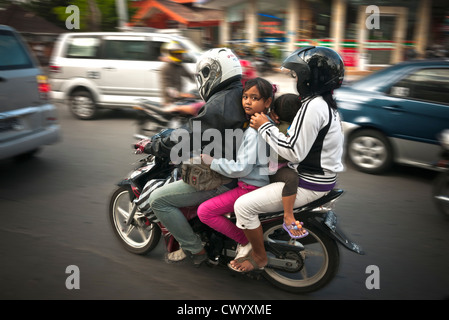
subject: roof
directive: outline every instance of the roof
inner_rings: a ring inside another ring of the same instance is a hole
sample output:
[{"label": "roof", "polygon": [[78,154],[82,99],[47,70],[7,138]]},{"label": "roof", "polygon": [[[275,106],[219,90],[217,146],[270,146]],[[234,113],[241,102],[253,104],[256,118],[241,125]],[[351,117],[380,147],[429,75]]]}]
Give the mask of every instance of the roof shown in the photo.
[{"label": "roof", "polygon": [[202,23],[210,21],[218,21],[222,20],[223,15],[222,11],[187,6],[177,2],[165,0],[146,0],[148,1],[143,1],[138,5],[139,9],[132,19],[137,21],[146,19],[158,12],[162,12],[169,16],[172,19],[186,25],[189,25],[197,23]]},{"label": "roof", "polygon": [[0,24],[8,25],[12,27],[21,33],[50,34],[58,34],[68,31],[55,25],[34,13],[30,11],[25,10],[20,6],[13,4],[9,5],[6,9],[0,10]]}]

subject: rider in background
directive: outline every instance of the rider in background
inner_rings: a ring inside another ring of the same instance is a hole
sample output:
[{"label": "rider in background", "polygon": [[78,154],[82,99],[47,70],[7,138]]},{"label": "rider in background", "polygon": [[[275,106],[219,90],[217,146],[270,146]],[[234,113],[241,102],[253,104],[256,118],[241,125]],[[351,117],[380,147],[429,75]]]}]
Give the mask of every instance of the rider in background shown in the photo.
[{"label": "rider in background", "polygon": [[183,55],[187,51],[176,41],[172,41],[164,44],[161,48],[162,57],[160,59],[166,63],[161,70],[161,85],[163,93],[164,105],[171,104],[185,98],[196,98],[193,94],[183,92],[183,78],[186,78],[191,81],[195,82],[193,75],[187,70],[183,64]]}]

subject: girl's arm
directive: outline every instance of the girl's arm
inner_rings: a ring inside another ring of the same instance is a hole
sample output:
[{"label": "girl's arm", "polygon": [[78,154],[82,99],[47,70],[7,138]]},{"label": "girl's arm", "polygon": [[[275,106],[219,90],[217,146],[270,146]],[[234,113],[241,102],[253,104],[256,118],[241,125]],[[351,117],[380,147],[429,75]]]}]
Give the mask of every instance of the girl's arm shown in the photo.
[{"label": "girl's arm", "polygon": [[[213,159],[211,163],[211,169],[225,176],[232,178],[239,178],[244,177],[250,174],[257,162],[258,146],[258,135],[257,131],[249,127],[245,132],[240,148],[238,150],[236,160],[229,160],[225,158]],[[207,159],[205,162],[207,163]]]},{"label": "girl's arm", "polygon": [[262,124],[258,130],[261,135],[268,144],[282,157],[294,163],[300,163],[308,154],[317,137],[318,133],[322,126],[324,118],[323,118],[320,106],[313,102],[317,100],[313,100],[303,106],[296,115],[288,132],[289,137],[280,132],[277,127],[269,122]]}]

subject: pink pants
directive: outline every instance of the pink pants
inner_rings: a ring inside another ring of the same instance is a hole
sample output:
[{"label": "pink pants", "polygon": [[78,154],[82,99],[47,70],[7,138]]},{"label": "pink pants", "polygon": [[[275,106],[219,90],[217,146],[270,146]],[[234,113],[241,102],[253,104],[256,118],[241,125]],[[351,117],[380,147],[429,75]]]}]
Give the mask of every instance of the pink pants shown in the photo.
[{"label": "pink pants", "polygon": [[222,194],[208,200],[204,202],[199,206],[197,211],[199,219],[204,223],[219,232],[241,244],[246,245],[248,241],[243,231],[227,218],[223,214],[234,212],[234,203],[239,197],[249,192],[259,188],[255,186],[246,184],[246,183],[239,181],[237,187]]}]

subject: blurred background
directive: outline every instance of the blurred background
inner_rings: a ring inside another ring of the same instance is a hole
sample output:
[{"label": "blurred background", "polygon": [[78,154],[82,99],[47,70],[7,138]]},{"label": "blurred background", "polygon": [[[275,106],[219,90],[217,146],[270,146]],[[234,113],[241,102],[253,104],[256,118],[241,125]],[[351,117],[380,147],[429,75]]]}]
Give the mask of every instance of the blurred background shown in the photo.
[{"label": "blurred background", "polygon": [[[249,300],[388,299],[449,299],[448,219],[436,207],[432,197],[433,183],[439,173],[426,167],[393,163],[394,150],[403,150],[437,161],[439,148],[435,132],[448,127],[449,75],[449,2],[445,0],[166,0],[129,1],[124,0],[0,0],[0,25],[10,25],[22,35],[46,72],[51,71],[51,55],[60,34],[93,31],[125,31],[134,28],[174,29],[196,43],[202,50],[218,46],[232,47],[241,59],[256,67],[256,73],[279,85],[282,92],[296,92],[293,78],[277,71],[284,57],[297,48],[312,45],[328,46],[339,52],[346,64],[345,80],[363,80],[392,66],[400,66],[342,90],[339,107],[343,115],[355,123],[369,113],[363,106],[389,113],[376,118],[382,127],[402,129],[399,135],[368,129],[353,138],[354,159],[339,176],[339,185],[347,194],[337,205],[336,211],[346,233],[366,251],[366,256],[358,256],[342,249],[340,270],[334,281],[320,291],[304,296],[284,292],[261,280],[231,276],[226,270],[203,267],[199,269],[165,263],[163,240],[155,251],[146,256],[133,255],[123,249],[112,232],[107,214],[110,197],[117,184],[140,160],[131,147],[136,131],[136,113],[129,109],[103,110],[95,121],[82,121],[73,117],[66,103],[54,103],[59,115],[46,120],[60,123],[63,139],[26,158],[0,159],[0,257],[0,299],[242,299]],[[27,95],[22,83],[5,80],[24,74],[21,69],[3,71],[0,59],[0,107],[14,104],[18,97]],[[27,118],[14,113],[12,117],[23,122],[5,122],[0,108],[0,145],[12,131],[20,135]],[[81,275],[81,287],[78,291],[66,288],[66,267],[78,265]],[[366,287],[367,266],[378,265],[380,272],[380,289],[370,290]],[[395,149],[397,138],[423,133],[427,135],[404,140],[423,143],[412,148]],[[379,160],[389,162],[390,170],[377,174],[367,174]],[[50,89],[40,76],[39,92],[46,97]],[[72,4],[79,9],[79,27],[75,24],[76,12],[67,10]],[[0,44],[0,58],[14,55]],[[67,67],[63,67],[49,73],[58,78]],[[412,69],[401,62],[417,60]],[[87,60],[76,60],[81,68]],[[409,109],[414,119],[404,116]],[[412,158],[410,153],[400,160]]]},{"label": "blurred background", "polygon": [[[446,56],[449,44],[449,3],[443,0],[279,0],[275,2],[268,0],[231,0],[227,1],[211,0],[145,0],[141,1],[119,0],[16,0],[0,0],[0,24],[10,25],[20,32],[30,43],[44,65],[48,62],[54,42],[60,33],[71,31],[116,31],[120,28],[134,26],[164,29],[177,29],[203,47],[231,46],[241,55],[268,54],[274,63],[279,63],[287,53],[298,47],[311,45],[331,46],[343,56],[348,71],[364,73],[412,58],[437,57]],[[80,11],[80,25],[78,30],[68,30],[65,24],[71,13],[65,11],[69,5],[76,5]]]}]

